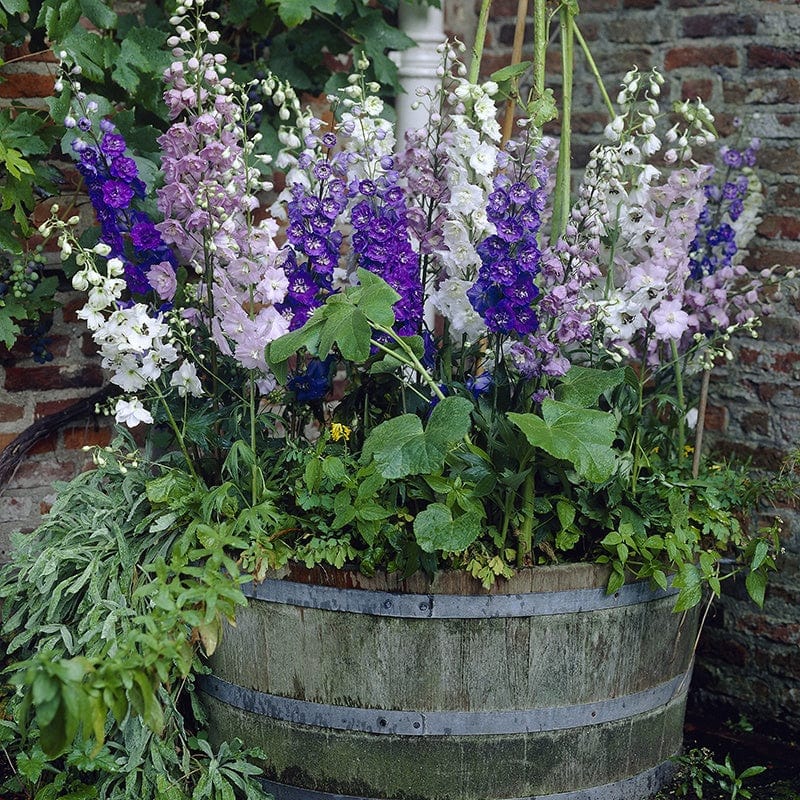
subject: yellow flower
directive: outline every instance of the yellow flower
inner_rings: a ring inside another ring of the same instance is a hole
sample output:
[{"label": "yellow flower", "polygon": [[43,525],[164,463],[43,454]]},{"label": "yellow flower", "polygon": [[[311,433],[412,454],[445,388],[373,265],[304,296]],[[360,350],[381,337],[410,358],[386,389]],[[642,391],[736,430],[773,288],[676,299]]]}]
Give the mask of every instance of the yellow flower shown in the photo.
[{"label": "yellow flower", "polygon": [[351,429],[347,426],[340,423],[331,423],[331,437],[333,441],[337,442],[341,440],[348,442],[351,434]]}]

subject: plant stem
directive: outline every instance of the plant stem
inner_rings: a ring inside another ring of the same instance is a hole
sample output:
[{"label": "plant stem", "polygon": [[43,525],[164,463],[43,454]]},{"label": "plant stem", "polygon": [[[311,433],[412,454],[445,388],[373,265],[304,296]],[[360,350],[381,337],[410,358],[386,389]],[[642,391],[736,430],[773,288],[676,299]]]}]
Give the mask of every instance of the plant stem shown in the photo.
[{"label": "plant stem", "polygon": [[[518,0],[517,14],[512,51],[511,65],[515,65],[520,63],[522,58],[522,50],[524,42],[525,25],[528,9],[528,0]],[[509,140],[513,129],[514,113],[516,104],[515,95],[512,95],[507,102],[503,126],[502,139],[503,144]]]},{"label": "plant stem", "polygon": [[190,474],[197,480],[198,476],[187,448],[185,442],[183,434],[178,425],[164,396],[156,386],[155,388],[158,398],[164,408],[168,422],[175,436],[182,454],[186,461]]},{"label": "plant stem", "polygon": [[476,84],[478,80],[488,23],[488,19],[492,0],[482,0],[481,8],[479,16],[473,48],[468,79],[470,83]]},{"label": "plant stem", "polygon": [[523,485],[522,519],[519,534],[519,544],[517,552],[517,568],[524,566],[525,557],[532,551],[532,536],[534,517],[534,510],[535,488],[533,470],[531,469],[525,479]]},{"label": "plant stem", "polygon": [[678,423],[677,424],[677,460],[679,464],[683,461],[685,446],[685,417],[686,413],[681,360],[678,350],[677,341],[671,338],[670,343],[675,381]]},{"label": "plant stem", "polygon": [[559,156],[554,197],[554,205],[551,235],[551,243],[555,244],[564,232],[569,211],[570,201],[571,155],[571,113],[573,78],[574,40],[574,19],[572,9],[565,3],[559,8],[560,22],[562,73],[562,94],[563,94]]},{"label": "plant stem", "polygon": [[711,369],[708,366],[703,373],[698,408],[698,415],[696,423],[695,441],[692,468],[692,477],[697,478],[699,473],[704,427],[704,422],[707,404]]},{"label": "plant stem", "polygon": [[545,90],[546,56],[548,41],[548,27],[546,5],[546,0],[534,0],[533,20],[534,24],[533,81],[533,88],[537,99],[542,98]]},{"label": "plant stem", "polygon": [[612,119],[616,116],[615,109],[604,85],[602,78],[588,46],[577,25],[573,24],[573,28],[574,34],[583,52],[590,70],[595,79],[609,114]]}]

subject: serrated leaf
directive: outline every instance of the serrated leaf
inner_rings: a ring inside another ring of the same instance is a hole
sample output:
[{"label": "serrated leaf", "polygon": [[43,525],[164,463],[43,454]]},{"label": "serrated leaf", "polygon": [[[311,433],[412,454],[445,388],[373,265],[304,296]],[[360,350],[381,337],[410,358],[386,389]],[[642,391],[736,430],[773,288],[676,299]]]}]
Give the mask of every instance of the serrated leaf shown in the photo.
[{"label": "serrated leaf", "polygon": [[102,0],[80,0],[80,5],[84,16],[85,16],[100,29],[115,29],[117,25],[117,14]]},{"label": "serrated leaf", "polygon": [[540,448],[554,457],[571,463],[579,475],[595,483],[603,483],[613,474],[616,464],[616,453],[612,447],[616,432],[616,420],[612,414],[578,407],[557,401],[547,399],[542,402],[542,417],[532,414],[508,413],[508,417],[525,435],[530,444]]},{"label": "serrated leaf", "polygon": [[702,600],[702,580],[699,570],[692,564],[684,563],[681,567],[679,572],[673,581],[673,587],[680,589],[674,609],[677,612],[684,611],[697,605]]},{"label": "serrated leaf", "polygon": [[747,593],[755,603],[762,609],[765,601],[765,593],[767,582],[767,577],[763,572],[757,571],[750,571],[747,575],[745,582]]},{"label": "serrated leaf", "polygon": [[334,13],[336,9],[336,0],[277,0],[278,12],[281,20],[287,27],[292,28],[312,18],[314,8],[324,13]]},{"label": "serrated leaf", "polygon": [[750,566],[750,570],[757,570],[763,563],[769,552],[769,544],[763,539],[757,541],[754,551],[754,554]]}]

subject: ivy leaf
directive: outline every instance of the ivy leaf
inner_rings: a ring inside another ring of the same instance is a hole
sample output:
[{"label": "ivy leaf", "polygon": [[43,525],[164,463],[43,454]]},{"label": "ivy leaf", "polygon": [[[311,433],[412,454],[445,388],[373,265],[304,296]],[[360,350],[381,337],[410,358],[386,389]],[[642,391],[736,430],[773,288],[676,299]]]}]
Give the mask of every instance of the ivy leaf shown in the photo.
[{"label": "ivy leaf", "polygon": [[508,417],[525,435],[529,443],[545,451],[554,457],[570,462],[580,475],[595,483],[603,483],[613,474],[616,464],[616,453],[612,447],[616,432],[616,420],[612,414],[600,411],[585,409],[562,402],[546,399],[542,404],[542,417],[532,414],[508,413]]},{"label": "ivy leaf", "polygon": [[87,17],[91,22],[99,28],[109,30],[116,29],[117,23],[117,14],[102,0],[80,0],[80,4],[83,15]]},{"label": "ivy leaf", "polygon": [[336,0],[277,0],[278,12],[282,22],[288,27],[292,28],[312,18],[314,8],[324,13],[334,13],[336,9]]},{"label": "ivy leaf", "polygon": [[0,0],[0,6],[2,6],[5,11],[12,15],[16,15],[29,12],[29,7],[28,0]]},{"label": "ivy leaf", "polygon": [[442,400],[434,409],[424,431],[419,416],[407,414],[387,420],[373,429],[365,442],[362,454],[362,462],[367,463],[373,457],[380,472],[386,479],[401,478],[411,475],[437,473],[443,468],[446,455],[449,449],[463,438],[469,430],[472,404],[467,398],[449,397]]},{"label": "ivy leaf", "polygon": [[451,511],[447,506],[439,503],[433,503],[417,515],[414,521],[414,535],[422,551],[430,553],[440,550],[447,552],[461,552],[471,545],[481,533],[481,515],[476,511],[470,511],[453,519]]}]

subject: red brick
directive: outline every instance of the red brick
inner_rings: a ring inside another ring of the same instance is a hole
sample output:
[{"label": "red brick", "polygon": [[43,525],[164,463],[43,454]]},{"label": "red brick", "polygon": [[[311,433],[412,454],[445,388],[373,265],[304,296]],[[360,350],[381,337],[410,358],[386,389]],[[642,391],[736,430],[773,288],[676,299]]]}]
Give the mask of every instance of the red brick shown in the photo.
[{"label": "red brick", "polygon": [[619,9],[619,0],[583,0],[580,4],[580,9],[582,12],[603,11],[609,11]]},{"label": "red brick", "polygon": [[81,309],[86,304],[86,300],[84,296],[78,296],[64,303],[62,307],[62,318],[64,322],[69,324],[79,322],[77,315],[77,311]]},{"label": "red brick", "polygon": [[49,436],[39,441],[26,451],[26,456],[31,456],[55,453],[58,443],[58,433],[54,432]]},{"label": "red brick", "polygon": [[6,447],[16,438],[18,434],[12,433],[0,433],[0,453]]},{"label": "red brick", "polygon": [[682,82],[681,91],[682,100],[692,100],[698,98],[706,102],[710,101],[713,91],[713,82],[709,79],[687,79]]},{"label": "red brick", "polygon": [[793,371],[796,364],[800,363],[800,353],[795,353],[792,352],[788,353],[775,355],[773,360],[772,369],[775,371],[785,373],[789,373]]},{"label": "red brick", "polygon": [[[7,363],[11,361],[31,358],[31,347],[34,341],[33,337],[24,336],[17,339],[14,347],[8,353],[8,357],[4,357],[5,354],[0,355],[0,361],[4,361]],[[56,357],[62,358],[66,356],[68,347],[70,341],[70,337],[63,335],[45,335],[45,339],[47,343],[47,349]]]},{"label": "red brick", "polygon": [[518,0],[496,0],[492,3],[491,10],[491,19],[496,20],[506,17],[515,17],[518,9]]},{"label": "red brick", "polygon": [[649,9],[655,8],[659,4],[661,0],[623,0],[623,8]]},{"label": "red brick", "polygon": [[19,46],[14,46],[10,45],[6,46],[3,57],[6,63],[25,58],[25,61],[51,63],[57,63],[58,59],[52,49],[49,48],[31,53],[30,48],[30,44],[27,42]]},{"label": "red brick", "polygon": [[760,400],[765,403],[770,403],[782,388],[783,388],[781,384],[763,383],[757,386],[756,392]]},{"label": "red brick", "polygon": [[755,364],[758,360],[760,353],[760,351],[751,348],[741,347],[738,353],[738,359],[741,364]]},{"label": "red brick", "polygon": [[71,450],[78,450],[85,446],[106,446],[110,443],[112,434],[111,429],[107,427],[86,426],[68,428],[64,432],[64,447]]},{"label": "red brick", "polygon": [[40,367],[10,367],[6,369],[5,386],[6,390],[11,391],[67,389],[72,388],[99,387],[103,385],[103,374],[99,365],[88,365],[78,369],[70,369],[69,367],[54,364]]},{"label": "red brick", "polygon": [[669,71],[683,67],[698,66],[722,66],[735,67],[739,65],[739,54],[734,47],[723,45],[713,47],[694,47],[694,46],[674,48],[667,52],[664,62],[665,69]]},{"label": "red brick", "polygon": [[757,636],[776,642],[784,644],[795,644],[800,643],[800,622],[779,622],[764,616],[749,614],[741,617],[736,624],[736,628],[746,633],[751,633]]},{"label": "red brick", "polygon": [[800,65],[800,50],[763,45],[754,44],[747,47],[747,66],[752,69],[765,68],[788,69],[797,69]]},{"label": "red brick", "polygon": [[716,38],[733,36],[752,35],[757,32],[758,23],[756,17],[749,15],[721,14],[701,14],[684,17],[682,27],[684,36],[690,38],[699,38],[712,37]]},{"label": "red brick", "polygon": [[725,407],[710,405],[706,407],[705,422],[704,424],[706,429],[712,431],[723,431],[727,429],[728,423],[728,411]]},{"label": "red brick", "polygon": [[784,216],[771,215],[764,218],[757,230],[760,235],[770,239],[784,239],[794,241],[800,239],[800,218]]},{"label": "red brick", "polygon": [[82,337],[81,351],[84,356],[91,357],[98,354],[98,347],[91,334],[87,332]]},{"label": "red brick", "polygon": [[52,76],[33,73],[19,73],[5,76],[5,80],[0,85],[0,97],[13,99],[28,98],[43,98],[52,96],[54,89],[54,80]]},{"label": "red brick", "polygon": [[750,256],[747,262],[763,267],[771,267],[775,265],[786,267],[800,267],[800,251],[794,250],[786,250],[773,247],[765,247],[759,246],[750,249]]},{"label": "red brick", "polygon": [[73,478],[79,471],[78,465],[73,460],[57,461],[53,459],[46,460],[29,460],[22,463],[13,476],[12,483],[14,487],[19,488],[47,487],[56,481],[67,481]]},{"label": "red brick", "polygon": [[75,403],[79,398],[75,398],[52,401],[37,402],[34,411],[34,419],[39,419],[45,416],[57,413],[67,408]]},{"label": "red brick", "polygon": [[0,422],[10,422],[19,420],[23,418],[25,411],[25,407],[22,405],[7,403],[0,403]]},{"label": "red brick", "polygon": [[800,183],[793,183],[783,182],[777,189],[774,196],[774,205],[779,208],[784,207],[800,208]]},{"label": "red brick", "polygon": [[800,104],[800,80],[794,77],[772,77],[768,79],[760,78],[748,80],[742,83],[730,81],[724,84],[724,98],[726,103],[771,104],[783,103],[788,104]]}]

